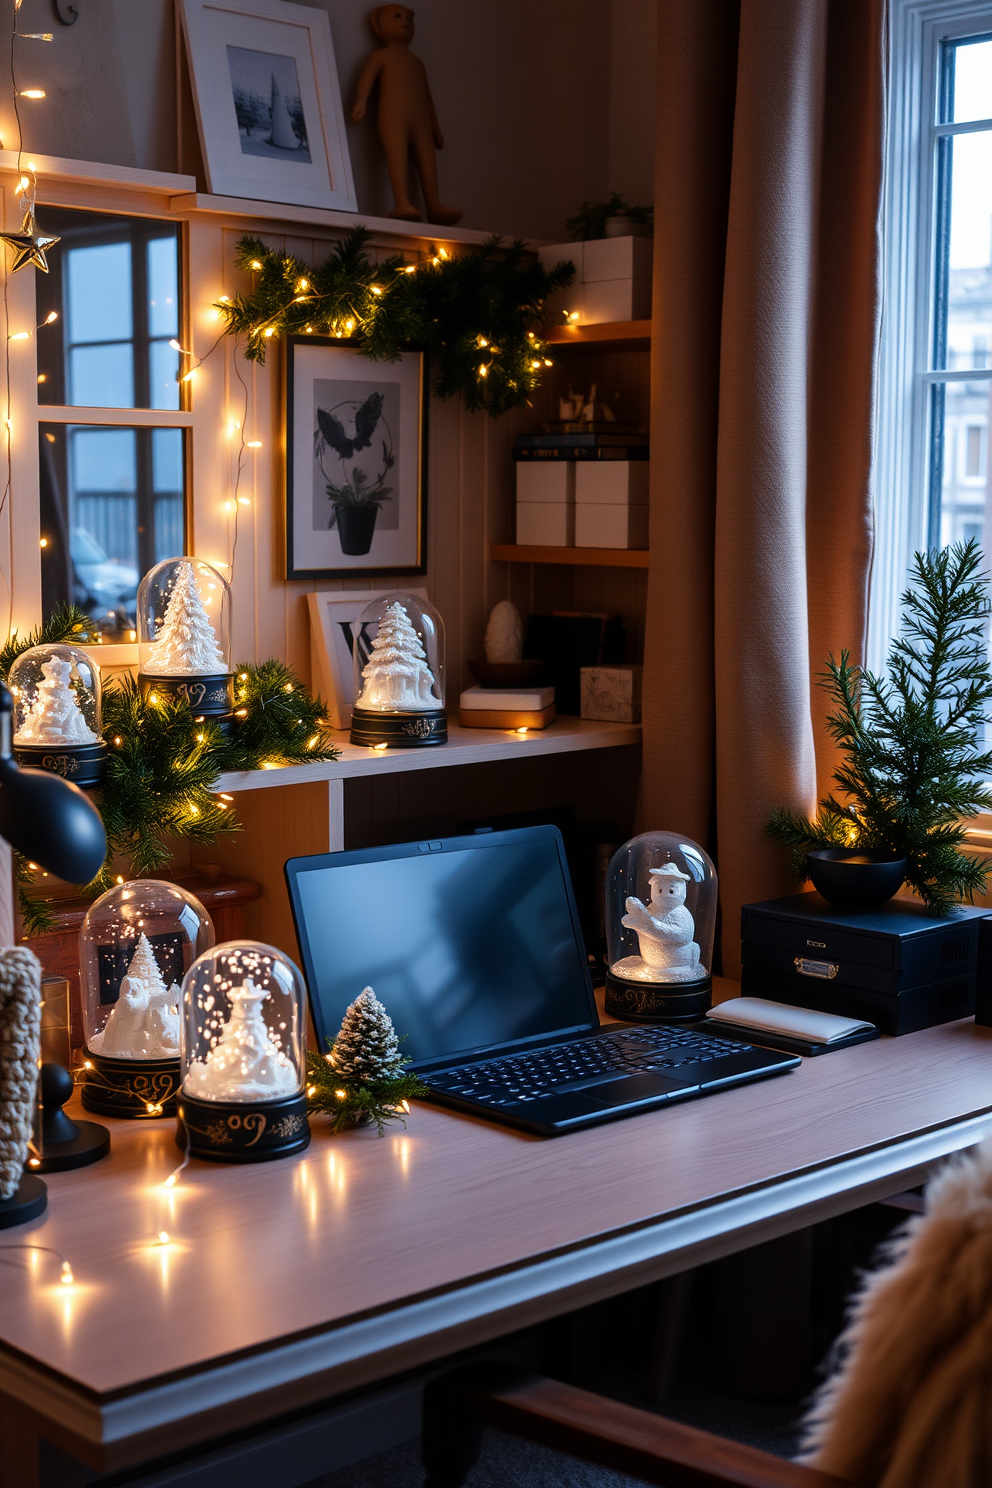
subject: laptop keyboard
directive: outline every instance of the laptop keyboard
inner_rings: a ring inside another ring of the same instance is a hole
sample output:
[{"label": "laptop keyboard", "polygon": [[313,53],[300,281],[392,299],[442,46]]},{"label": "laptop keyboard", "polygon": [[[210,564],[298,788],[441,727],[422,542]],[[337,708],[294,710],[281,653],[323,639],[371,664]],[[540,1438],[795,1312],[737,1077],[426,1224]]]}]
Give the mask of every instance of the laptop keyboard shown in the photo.
[{"label": "laptop keyboard", "polygon": [[496,1106],[512,1105],[557,1094],[569,1089],[583,1088],[621,1076],[676,1070],[681,1064],[697,1064],[746,1051],[752,1046],[670,1026],[658,1026],[609,1034],[548,1047],[531,1053],[505,1056],[423,1076],[427,1085],[443,1093],[468,1097]]}]

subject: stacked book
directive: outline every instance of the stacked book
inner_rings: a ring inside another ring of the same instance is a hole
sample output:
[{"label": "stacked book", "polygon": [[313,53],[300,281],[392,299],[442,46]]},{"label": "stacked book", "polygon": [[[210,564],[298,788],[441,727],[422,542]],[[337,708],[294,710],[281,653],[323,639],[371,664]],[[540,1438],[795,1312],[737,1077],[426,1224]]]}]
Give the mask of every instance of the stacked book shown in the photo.
[{"label": "stacked book", "polygon": [[461,693],[459,714],[461,726],[497,729],[543,729],[555,719],[555,692],[552,686],[534,686],[509,689],[499,689],[472,686]]},{"label": "stacked book", "polygon": [[523,545],[646,549],[648,540],[648,438],[631,426],[577,423],[543,427],[537,432],[518,436],[513,445],[516,464],[516,542]]}]

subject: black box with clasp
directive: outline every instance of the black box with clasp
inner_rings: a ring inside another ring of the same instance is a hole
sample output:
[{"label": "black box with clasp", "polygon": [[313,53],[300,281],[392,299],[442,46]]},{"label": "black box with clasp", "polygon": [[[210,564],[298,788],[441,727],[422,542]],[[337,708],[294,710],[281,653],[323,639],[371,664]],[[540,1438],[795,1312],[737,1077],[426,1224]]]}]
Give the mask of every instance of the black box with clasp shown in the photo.
[{"label": "black box with clasp", "polygon": [[980,921],[989,914],[987,908],[960,907],[946,917],[933,917],[915,900],[896,898],[873,910],[857,911],[832,906],[814,891],[742,907],[742,994],[871,1021],[885,1034],[902,1034],[971,1015],[975,1009]]}]

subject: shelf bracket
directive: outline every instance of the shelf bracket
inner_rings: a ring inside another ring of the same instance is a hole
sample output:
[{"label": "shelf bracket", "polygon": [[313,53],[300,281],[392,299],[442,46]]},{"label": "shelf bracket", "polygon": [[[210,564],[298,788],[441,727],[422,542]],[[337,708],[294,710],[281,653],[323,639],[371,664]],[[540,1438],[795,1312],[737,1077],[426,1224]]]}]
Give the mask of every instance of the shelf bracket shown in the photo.
[{"label": "shelf bracket", "polygon": [[79,17],[79,5],[82,0],[53,0],[57,19],[67,26],[75,24]]}]

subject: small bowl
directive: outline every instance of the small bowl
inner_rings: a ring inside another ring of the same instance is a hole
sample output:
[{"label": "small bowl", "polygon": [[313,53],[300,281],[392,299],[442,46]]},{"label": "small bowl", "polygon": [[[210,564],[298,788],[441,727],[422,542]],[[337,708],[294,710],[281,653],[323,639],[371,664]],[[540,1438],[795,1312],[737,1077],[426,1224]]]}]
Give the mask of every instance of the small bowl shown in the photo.
[{"label": "small bowl", "polygon": [[890,853],[834,848],[809,852],[806,861],[808,874],[816,890],[831,904],[852,909],[870,909],[885,903],[895,895],[904,881],[907,864],[906,858],[896,858]]},{"label": "small bowl", "polygon": [[547,664],[539,659],[525,659],[518,662],[502,663],[492,663],[485,661],[470,661],[468,665],[470,671],[480,685],[487,688],[505,689],[532,686],[542,683],[547,679],[548,671]]}]

